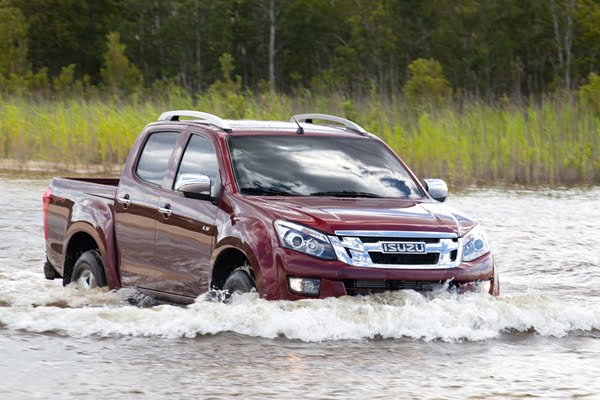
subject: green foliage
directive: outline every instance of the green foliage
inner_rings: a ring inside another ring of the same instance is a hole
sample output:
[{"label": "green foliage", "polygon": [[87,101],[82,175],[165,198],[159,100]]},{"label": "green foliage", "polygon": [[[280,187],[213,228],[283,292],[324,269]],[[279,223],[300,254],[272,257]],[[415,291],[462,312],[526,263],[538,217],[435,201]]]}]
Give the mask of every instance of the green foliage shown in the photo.
[{"label": "green foliage", "polygon": [[358,120],[359,116],[355,105],[350,99],[345,99],[341,104],[344,115],[344,117],[350,120]]},{"label": "green foliage", "polygon": [[224,53],[219,58],[222,74],[222,80],[217,80],[210,88],[210,92],[215,96],[224,96],[227,100],[225,110],[224,110],[227,117],[237,119],[244,118],[246,111],[246,103],[242,93],[242,88],[241,77],[237,74],[233,80],[232,75],[234,68],[234,60],[230,53]]},{"label": "green foliage", "polygon": [[54,91],[58,97],[65,97],[69,95],[73,94],[73,87],[75,80],[75,71],[76,65],[72,64],[62,68],[60,75],[54,78],[52,82]]},{"label": "green foliage", "polygon": [[118,96],[130,95],[140,92],[142,88],[142,76],[136,66],[131,63],[125,54],[125,46],[120,41],[120,35],[116,32],[112,32],[107,35],[107,50],[104,54],[104,59],[103,66],[101,73],[104,83],[109,93]]},{"label": "green foliage", "polygon": [[[275,68],[277,87],[285,93],[340,93],[352,97],[366,97],[374,84],[381,95],[397,96],[411,77],[406,72],[411,60],[439,60],[450,86],[467,97],[494,99],[504,95],[517,101],[565,89],[575,89],[590,71],[600,71],[600,2],[596,0],[508,0],[468,1],[316,0],[276,0],[275,5]],[[111,32],[120,32],[120,39],[111,46],[137,68],[149,88],[154,82],[173,78],[193,97],[206,91],[217,81],[223,82],[220,56],[228,54],[237,61],[229,73],[233,82],[239,76],[244,90],[262,91],[269,80],[269,0],[176,0],[162,1],[128,0],[0,0],[0,72],[9,80],[11,72],[21,75],[47,67],[50,80],[59,75],[64,66],[76,64],[76,81],[88,74],[92,86],[107,81],[107,74],[118,78],[107,87],[110,93],[129,94],[117,85],[133,86],[132,91],[139,93],[139,79],[133,68],[109,73],[106,61],[106,37]]]},{"label": "green foliage", "polygon": [[580,87],[579,92],[579,97],[581,102],[589,107],[598,114],[600,114],[600,76],[594,73],[590,73],[588,77],[588,83]]},{"label": "green foliage", "polygon": [[27,66],[27,44],[28,24],[23,14],[19,8],[11,6],[11,3],[7,0],[0,0],[0,75],[7,77],[13,74],[22,74],[26,72]]},{"label": "green foliage", "polygon": [[419,58],[410,63],[408,67],[411,77],[409,81],[404,86],[403,91],[407,101],[416,104],[426,104],[438,107],[447,100],[451,93],[451,89],[449,84],[443,73],[442,65],[437,60]]},{"label": "green foliage", "polygon": [[33,69],[38,70],[47,66],[49,76],[53,77],[59,75],[63,66],[76,64],[78,73],[91,75],[95,83],[100,80],[100,70],[102,59],[102,54],[105,48],[105,39],[108,32],[117,31],[124,22],[123,17],[123,9],[124,1],[118,0],[8,0],[21,10],[28,23],[28,59]]},{"label": "green foliage", "polygon": [[209,89],[216,94],[240,93],[242,85],[241,78],[238,74],[233,79],[232,76],[234,69],[234,61],[232,55],[228,53],[223,53],[219,58],[219,63],[221,67],[222,78],[214,82]]},{"label": "green foliage", "polygon": [[43,68],[35,74],[28,70],[25,74],[11,74],[6,78],[0,74],[0,88],[7,94],[21,97],[28,96],[26,97],[48,98],[51,92],[50,83],[46,68]]},{"label": "green foliage", "polygon": [[186,98],[186,92],[184,88],[179,85],[177,78],[173,77],[154,81],[148,91],[153,97],[160,100],[177,99]]},{"label": "green foliage", "polygon": [[358,58],[357,50],[348,46],[338,46],[335,50],[335,55],[333,59],[331,68],[324,71],[321,83],[324,87],[316,89],[320,91],[327,89],[334,91],[343,91],[351,94],[358,83],[357,79],[360,75],[361,64],[357,62]]},{"label": "green foliage", "polygon": [[26,76],[27,84],[29,92],[37,94],[41,97],[46,98],[50,95],[50,81],[48,76],[48,72],[47,68],[43,68],[36,73],[27,72],[29,73]]}]

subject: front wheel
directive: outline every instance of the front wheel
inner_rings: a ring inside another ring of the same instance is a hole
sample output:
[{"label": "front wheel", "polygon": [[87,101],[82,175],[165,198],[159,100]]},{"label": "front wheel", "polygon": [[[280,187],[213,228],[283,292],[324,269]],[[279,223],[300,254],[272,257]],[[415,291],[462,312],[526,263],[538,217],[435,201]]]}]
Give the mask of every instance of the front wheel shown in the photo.
[{"label": "front wheel", "polygon": [[77,260],[75,264],[71,278],[71,283],[74,283],[84,289],[90,289],[107,286],[103,263],[99,253],[95,250],[91,250],[83,253]]},{"label": "front wheel", "polygon": [[248,293],[256,289],[256,284],[252,278],[245,270],[240,268],[234,271],[226,280],[223,287],[223,290],[226,290],[230,296],[235,293]]}]

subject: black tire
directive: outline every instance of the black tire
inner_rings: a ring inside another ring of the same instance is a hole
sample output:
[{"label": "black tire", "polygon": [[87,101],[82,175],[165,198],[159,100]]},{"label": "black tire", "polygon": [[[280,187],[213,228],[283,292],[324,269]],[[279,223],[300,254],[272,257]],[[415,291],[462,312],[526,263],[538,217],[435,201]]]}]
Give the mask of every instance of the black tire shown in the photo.
[{"label": "black tire", "polygon": [[75,283],[85,289],[90,289],[98,287],[103,287],[107,286],[103,263],[99,253],[95,250],[91,250],[83,253],[76,261],[71,278],[71,283]]},{"label": "black tire", "polygon": [[228,297],[235,293],[248,293],[256,289],[256,285],[254,281],[251,277],[245,270],[240,268],[235,270],[226,280],[223,286],[223,290],[226,290],[228,293]]}]

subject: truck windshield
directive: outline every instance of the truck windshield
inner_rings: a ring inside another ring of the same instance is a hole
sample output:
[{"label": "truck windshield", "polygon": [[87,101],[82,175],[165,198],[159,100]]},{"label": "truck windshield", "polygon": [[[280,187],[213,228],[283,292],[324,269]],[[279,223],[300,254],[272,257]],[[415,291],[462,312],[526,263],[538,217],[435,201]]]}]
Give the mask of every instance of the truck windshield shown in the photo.
[{"label": "truck windshield", "polygon": [[230,136],[229,147],[235,175],[240,192],[251,195],[294,196],[376,197],[418,199],[424,196],[404,167],[390,151],[378,141],[364,138],[300,136]]}]

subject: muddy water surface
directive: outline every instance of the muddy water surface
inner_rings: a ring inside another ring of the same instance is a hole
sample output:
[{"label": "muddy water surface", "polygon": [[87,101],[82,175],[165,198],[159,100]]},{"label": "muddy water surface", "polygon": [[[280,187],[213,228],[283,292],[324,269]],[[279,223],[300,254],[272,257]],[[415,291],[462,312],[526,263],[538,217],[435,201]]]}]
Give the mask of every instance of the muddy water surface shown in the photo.
[{"label": "muddy water surface", "polygon": [[425,296],[409,291],[364,297],[292,302],[266,302],[248,294],[227,305],[200,298],[188,308],[165,305],[140,309],[127,301],[137,294],[131,290],[82,292],[42,278],[44,255],[41,221],[41,195],[49,181],[0,178],[0,197],[3,210],[0,214],[0,399],[63,398],[230,398],[400,398],[600,398],[600,188],[532,191],[496,189],[474,190],[450,197],[448,205],[473,213],[485,227],[500,268],[503,295],[496,299],[484,294],[459,295],[443,292]]}]

